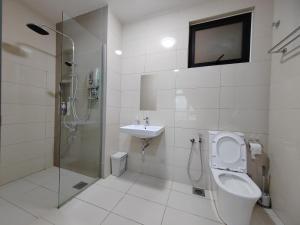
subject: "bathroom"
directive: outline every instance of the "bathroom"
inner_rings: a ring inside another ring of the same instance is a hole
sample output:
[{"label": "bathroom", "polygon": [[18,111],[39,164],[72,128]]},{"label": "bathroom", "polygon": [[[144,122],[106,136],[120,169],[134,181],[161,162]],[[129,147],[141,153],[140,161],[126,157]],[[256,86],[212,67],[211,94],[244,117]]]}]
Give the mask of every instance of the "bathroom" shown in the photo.
[{"label": "bathroom", "polygon": [[[300,161],[299,136],[299,71],[296,66],[300,64],[300,0],[138,0],[54,0],[50,1],[28,0],[1,0],[1,139],[0,162],[0,225],[174,225],[178,224],[199,225],[271,225],[276,224],[299,225],[300,200],[298,196],[300,181],[298,165]],[[224,157],[227,161],[226,167],[217,157]]]}]

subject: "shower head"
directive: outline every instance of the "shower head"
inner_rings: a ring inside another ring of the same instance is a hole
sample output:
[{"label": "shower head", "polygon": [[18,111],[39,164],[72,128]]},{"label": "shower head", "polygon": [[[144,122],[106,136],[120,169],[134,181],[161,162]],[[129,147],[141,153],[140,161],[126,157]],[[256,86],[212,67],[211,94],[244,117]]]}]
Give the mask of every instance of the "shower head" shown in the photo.
[{"label": "shower head", "polygon": [[28,28],[41,35],[49,35],[49,32],[42,28],[42,27],[32,23],[30,23],[26,25]]}]

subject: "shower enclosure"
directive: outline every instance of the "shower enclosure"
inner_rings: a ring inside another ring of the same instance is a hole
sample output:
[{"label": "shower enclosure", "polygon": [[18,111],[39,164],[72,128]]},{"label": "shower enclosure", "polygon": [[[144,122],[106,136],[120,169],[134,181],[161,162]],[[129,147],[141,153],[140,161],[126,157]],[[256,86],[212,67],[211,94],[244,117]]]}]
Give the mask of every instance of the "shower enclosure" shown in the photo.
[{"label": "shower enclosure", "polygon": [[[3,25],[1,61],[2,72],[6,76],[1,76],[1,121],[0,178],[0,186],[21,179],[38,186],[43,193],[38,193],[44,197],[33,198],[28,193],[26,201],[34,200],[33,204],[35,208],[45,205],[53,207],[60,206],[103,176],[103,170],[102,155],[104,151],[102,142],[103,128],[104,85],[106,77],[106,53],[105,48],[107,40],[107,6],[72,18],[63,13],[61,19],[56,17],[51,21],[42,17],[43,11],[38,14],[25,4],[15,1],[6,0],[4,6],[3,17],[6,21],[0,24],[0,32]],[[27,187],[20,186],[20,190]],[[2,5],[0,0],[0,10]],[[34,195],[38,192],[33,191]]]},{"label": "shower enclosure", "polygon": [[101,35],[106,27],[96,26],[91,22],[95,21],[95,17],[103,17],[103,8],[81,16],[70,18],[63,13],[62,22],[56,25],[57,35],[57,58],[56,62],[57,84],[57,90],[59,97],[56,101],[55,145],[54,158],[54,165],[59,167],[59,206],[97,180],[101,177],[102,129],[103,97],[103,82],[105,70],[104,67],[105,58],[104,53],[105,39]]}]

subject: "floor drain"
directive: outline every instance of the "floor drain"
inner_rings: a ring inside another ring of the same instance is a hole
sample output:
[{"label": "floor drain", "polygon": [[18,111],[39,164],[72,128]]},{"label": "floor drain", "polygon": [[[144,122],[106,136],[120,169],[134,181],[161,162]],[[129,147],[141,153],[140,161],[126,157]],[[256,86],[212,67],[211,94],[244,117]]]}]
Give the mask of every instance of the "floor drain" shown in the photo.
[{"label": "floor drain", "polygon": [[89,184],[85,182],[80,182],[78,183],[72,187],[78,190],[82,189],[83,188],[87,185]]},{"label": "floor drain", "polygon": [[204,197],[205,197],[205,190],[200,188],[197,188],[193,187],[193,194],[198,195]]}]

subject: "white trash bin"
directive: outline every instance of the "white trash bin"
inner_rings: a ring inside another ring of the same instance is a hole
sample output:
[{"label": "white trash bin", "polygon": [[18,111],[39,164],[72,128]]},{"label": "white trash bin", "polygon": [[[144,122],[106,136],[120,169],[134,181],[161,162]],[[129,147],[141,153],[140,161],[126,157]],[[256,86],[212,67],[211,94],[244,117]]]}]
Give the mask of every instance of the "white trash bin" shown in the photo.
[{"label": "white trash bin", "polygon": [[127,160],[128,154],[125,152],[118,152],[112,155],[111,154],[112,171],[112,175],[117,176],[119,176],[123,174],[126,170],[127,164]]}]

